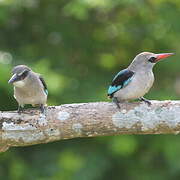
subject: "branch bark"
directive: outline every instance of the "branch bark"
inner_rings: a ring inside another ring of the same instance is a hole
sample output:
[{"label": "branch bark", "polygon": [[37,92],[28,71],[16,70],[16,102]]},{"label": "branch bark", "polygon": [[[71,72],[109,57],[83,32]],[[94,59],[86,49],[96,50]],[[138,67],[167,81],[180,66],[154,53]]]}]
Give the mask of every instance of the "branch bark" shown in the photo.
[{"label": "branch bark", "polygon": [[69,139],[79,137],[87,137],[104,136],[124,134],[178,134],[180,131],[180,101],[152,101],[152,105],[150,107],[146,104],[141,102],[129,103],[122,103],[120,111],[113,103],[103,102],[91,103],[69,104],[58,106],[52,106],[47,108],[46,115],[42,115],[38,110],[27,110],[23,113],[19,114],[16,112],[0,112],[0,152],[6,151],[10,146],[24,146],[43,143],[65,139]]}]

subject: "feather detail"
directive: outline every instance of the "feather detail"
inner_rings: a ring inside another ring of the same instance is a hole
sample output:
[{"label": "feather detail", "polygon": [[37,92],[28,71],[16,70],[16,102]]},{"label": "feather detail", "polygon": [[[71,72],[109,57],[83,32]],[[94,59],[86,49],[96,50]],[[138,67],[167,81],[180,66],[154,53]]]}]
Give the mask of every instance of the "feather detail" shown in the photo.
[{"label": "feather detail", "polygon": [[43,77],[40,75],[39,78],[42,83],[44,88],[44,92],[45,92],[47,96],[48,94],[48,92],[47,85]]},{"label": "feather detail", "polygon": [[111,99],[112,98],[114,93],[121,89],[129,84],[132,79],[132,78],[134,74],[134,72],[127,69],[125,69],[121,71],[113,78],[112,84],[109,87],[108,91],[108,95]]}]

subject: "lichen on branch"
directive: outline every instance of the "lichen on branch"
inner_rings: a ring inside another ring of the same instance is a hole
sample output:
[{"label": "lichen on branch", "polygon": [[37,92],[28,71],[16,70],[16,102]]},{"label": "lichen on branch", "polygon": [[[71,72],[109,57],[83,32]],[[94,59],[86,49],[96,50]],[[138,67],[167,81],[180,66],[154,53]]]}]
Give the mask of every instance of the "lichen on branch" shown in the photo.
[{"label": "lichen on branch", "polygon": [[10,146],[24,146],[43,143],[65,139],[69,139],[79,137],[89,137],[104,136],[124,134],[167,134],[172,133],[177,135],[180,131],[180,101],[152,101],[152,105],[150,106],[142,102],[126,103],[121,103],[121,109],[118,109],[113,103],[103,102],[90,103],[68,104],[57,106],[52,106],[47,108],[46,114],[42,114],[37,110],[27,110],[23,113],[19,114],[16,112],[0,112],[0,152],[5,152]]}]

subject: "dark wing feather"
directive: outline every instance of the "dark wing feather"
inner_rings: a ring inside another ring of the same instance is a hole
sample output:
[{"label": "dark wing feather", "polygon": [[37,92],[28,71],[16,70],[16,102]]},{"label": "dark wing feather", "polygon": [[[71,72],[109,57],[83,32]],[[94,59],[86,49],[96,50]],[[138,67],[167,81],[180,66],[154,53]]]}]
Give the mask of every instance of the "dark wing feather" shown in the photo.
[{"label": "dark wing feather", "polygon": [[111,85],[109,87],[108,92],[108,96],[112,97],[115,92],[121,89],[127,85],[131,81],[132,77],[134,74],[134,72],[127,69],[123,69],[125,70],[120,71],[114,78]]},{"label": "dark wing feather", "polygon": [[39,78],[42,83],[43,84],[45,93],[48,95],[48,92],[47,85],[43,77],[40,75]]}]

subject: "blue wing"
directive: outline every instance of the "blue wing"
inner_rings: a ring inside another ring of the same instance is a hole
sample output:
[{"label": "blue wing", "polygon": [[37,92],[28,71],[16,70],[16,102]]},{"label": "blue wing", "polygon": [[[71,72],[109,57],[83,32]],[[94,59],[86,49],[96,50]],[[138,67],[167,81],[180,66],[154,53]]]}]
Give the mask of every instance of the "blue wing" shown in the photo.
[{"label": "blue wing", "polygon": [[39,78],[42,83],[43,84],[45,93],[48,95],[47,85],[43,77],[41,76],[39,76]]},{"label": "blue wing", "polygon": [[117,91],[121,89],[127,85],[128,85],[132,78],[134,74],[134,72],[127,69],[123,69],[125,70],[120,71],[114,78],[111,85],[109,87],[108,91],[108,95],[109,97],[113,97],[113,94]]}]

